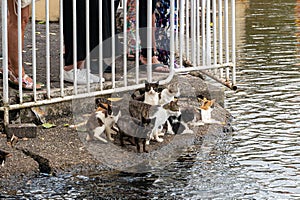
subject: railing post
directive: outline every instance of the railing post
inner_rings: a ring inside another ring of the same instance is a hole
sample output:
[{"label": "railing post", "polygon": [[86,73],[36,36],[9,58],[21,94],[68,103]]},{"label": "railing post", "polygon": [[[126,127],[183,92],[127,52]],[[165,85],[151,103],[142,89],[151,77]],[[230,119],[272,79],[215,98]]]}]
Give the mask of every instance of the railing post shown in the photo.
[{"label": "railing post", "polygon": [[148,82],[152,82],[152,67],[151,69],[152,61],[152,48],[150,47],[153,47],[152,32],[152,0],[148,0],[147,3],[147,38],[147,78]]},{"label": "railing post", "polygon": [[50,99],[51,97],[51,92],[50,85],[51,87],[50,76],[51,72],[50,71],[50,17],[49,0],[47,0],[45,1],[46,19],[46,78],[47,94],[47,98]]},{"label": "railing post", "polygon": [[[224,0],[218,0],[218,28],[219,32],[218,33],[219,37],[218,35],[219,43],[219,64],[223,64],[223,35],[222,37],[223,33],[223,28],[222,30],[223,25],[223,21],[222,19],[223,15],[222,2]],[[220,72],[220,78],[224,77],[223,76],[224,71],[221,67]]]},{"label": "railing post", "polygon": [[179,51],[180,65],[182,68],[183,64],[183,50],[185,46],[184,41],[184,27],[181,22],[185,21],[184,20],[184,14],[185,2],[186,1],[182,0],[180,2],[180,7],[178,8],[180,11],[180,46]]},{"label": "railing post", "polygon": [[64,91],[64,61],[63,50],[64,46],[63,35],[63,19],[64,21],[63,14],[63,0],[60,0],[60,6],[59,10],[60,10],[59,20],[59,24],[60,32],[59,31],[60,39],[60,71],[60,89],[61,97],[63,97],[65,96]]},{"label": "railing post", "polygon": [[8,27],[7,16],[8,13],[7,8],[7,2],[8,1],[4,0],[2,2],[2,48],[2,53],[3,59],[2,63],[3,67],[2,69],[3,77],[3,96],[4,116],[4,126],[7,126],[9,123],[9,94],[8,89],[9,91],[8,78],[8,40],[7,25]]},{"label": "railing post", "polygon": [[233,65],[232,70],[232,84],[235,85],[236,85],[236,25],[235,21],[236,17],[236,13],[235,0],[230,1],[232,2],[232,61]]},{"label": "railing post", "polygon": [[[224,3],[224,11],[225,9],[224,18],[225,34],[225,62],[228,63],[229,61],[229,12],[228,14],[229,10],[228,0],[225,0]],[[226,81],[229,81],[229,74],[230,72],[228,66],[226,69]]]},{"label": "railing post", "polygon": [[206,0],[202,0],[201,5],[201,27],[202,31],[201,29],[202,35],[202,65],[205,66],[206,64],[206,39],[205,41],[206,36],[205,27],[206,29],[205,22],[205,12],[206,4]]}]

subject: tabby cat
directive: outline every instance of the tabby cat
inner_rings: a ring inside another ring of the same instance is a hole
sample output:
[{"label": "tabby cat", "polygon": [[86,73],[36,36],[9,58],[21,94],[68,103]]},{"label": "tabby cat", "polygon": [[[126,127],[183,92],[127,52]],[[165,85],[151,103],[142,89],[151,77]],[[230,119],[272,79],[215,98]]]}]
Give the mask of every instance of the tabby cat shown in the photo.
[{"label": "tabby cat", "polygon": [[117,123],[117,125],[119,129],[121,146],[124,146],[124,138],[126,137],[128,138],[130,143],[136,145],[137,151],[139,154],[140,150],[140,140],[142,140],[143,146],[143,152],[148,152],[146,149],[146,140],[149,136],[151,132],[151,130],[150,126],[148,126],[151,120],[150,119],[146,119],[142,117],[142,121],[139,120],[129,116],[124,116],[120,117]]}]

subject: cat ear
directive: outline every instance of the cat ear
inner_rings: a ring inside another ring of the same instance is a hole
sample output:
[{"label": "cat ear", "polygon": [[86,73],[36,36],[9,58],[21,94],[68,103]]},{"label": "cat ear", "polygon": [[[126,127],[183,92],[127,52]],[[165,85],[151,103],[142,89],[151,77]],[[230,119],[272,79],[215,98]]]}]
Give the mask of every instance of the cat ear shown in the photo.
[{"label": "cat ear", "polygon": [[159,81],[158,81],[155,83],[159,85]]},{"label": "cat ear", "polygon": [[215,99],[214,99],[212,100],[211,101],[211,106],[215,103]]},{"label": "cat ear", "polygon": [[145,84],[149,84],[150,83],[146,80],[145,79]]}]

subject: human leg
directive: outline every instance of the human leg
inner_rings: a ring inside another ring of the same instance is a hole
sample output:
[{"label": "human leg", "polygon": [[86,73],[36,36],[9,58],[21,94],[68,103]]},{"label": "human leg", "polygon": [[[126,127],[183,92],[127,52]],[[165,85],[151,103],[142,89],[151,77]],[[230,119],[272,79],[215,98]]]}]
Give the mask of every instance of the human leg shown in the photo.
[{"label": "human leg", "polygon": [[[18,17],[15,12],[16,8],[17,8],[16,1],[14,0],[8,0],[8,58],[9,78],[10,82],[16,85],[18,84],[18,69],[19,71],[18,56]],[[28,6],[21,9],[21,27],[22,33],[21,37],[22,41],[22,48],[23,50],[24,42],[24,36],[26,28],[27,25],[29,21],[30,11],[29,6]],[[33,87],[33,80],[27,75],[26,74],[23,65],[22,66],[22,83],[23,89],[32,89]],[[36,86],[38,90],[39,89],[41,88],[41,84],[37,84]]]},{"label": "human leg", "polygon": [[[141,53],[140,60],[142,64],[146,65],[147,63],[147,15],[144,14],[147,13],[147,0],[142,0],[140,1],[139,14],[139,31],[141,43]],[[156,4],[156,0],[153,0],[152,3],[152,44],[151,48],[152,52],[152,66],[154,69],[154,71],[163,72],[169,72],[169,70],[167,66],[165,66],[159,62],[156,54],[157,50],[156,48],[155,29],[155,15],[154,13]]]}]

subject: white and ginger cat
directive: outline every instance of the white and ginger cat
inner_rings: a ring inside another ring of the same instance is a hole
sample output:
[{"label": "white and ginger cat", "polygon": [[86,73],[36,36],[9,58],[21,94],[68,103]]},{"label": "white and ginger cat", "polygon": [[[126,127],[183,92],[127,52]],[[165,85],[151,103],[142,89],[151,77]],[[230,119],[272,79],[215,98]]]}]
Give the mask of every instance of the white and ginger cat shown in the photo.
[{"label": "white and ginger cat", "polygon": [[167,88],[163,89],[160,95],[159,103],[160,105],[164,105],[170,103],[172,101],[174,101],[175,97],[179,97],[180,95],[180,90],[178,86],[178,83],[172,83],[167,86]]},{"label": "white and ginger cat", "polygon": [[120,111],[117,116],[114,116],[112,112],[111,105],[106,103],[98,103],[99,107],[97,108],[96,112],[92,113],[92,114],[89,118],[86,124],[87,132],[88,133],[86,139],[87,141],[91,141],[95,138],[103,142],[107,143],[107,140],[101,137],[101,134],[105,132],[108,140],[112,141],[114,140],[111,136],[111,134],[119,132],[118,131],[118,130],[115,126],[120,116]]},{"label": "white and ginger cat", "polygon": [[200,108],[198,108],[200,113],[201,119],[203,123],[211,123],[213,121],[211,117],[212,109],[213,111],[213,106],[215,102],[215,99],[209,100],[204,97],[203,99],[199,98],[198,99],[199,103],[200,101]]},{"label": "white and ginger cat", "polygon": [[159,83],[158,81],[153,83],[149,83],[148,81],[145,81],[145,86],[144,103],[146,103],[152,105],[158,105],[159,103],[159,93],[158,91]]}]

